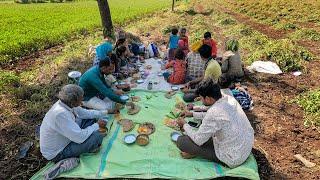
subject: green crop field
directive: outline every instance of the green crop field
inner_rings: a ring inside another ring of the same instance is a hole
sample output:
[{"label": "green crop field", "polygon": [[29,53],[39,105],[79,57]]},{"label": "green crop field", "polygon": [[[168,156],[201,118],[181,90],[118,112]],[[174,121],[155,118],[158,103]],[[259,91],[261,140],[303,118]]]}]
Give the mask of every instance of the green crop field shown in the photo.
[{"label": "green crop field", "polygon": [[[28,4],[5,3],[0,5],[0,64],[2,64],[33,52],[50,47],[62,42],[72,35],[89,31],[101,25],[100,17],[97,2],[92,0],[93,1],[80,1],[72,3],[50,3]],[[112,17],[114,23],[119,24],[123,23],[127,20],[134,19],[139,16],[165,7],[169,7],[171,1],[167,0],[109,0],[109,4],[111,9]]]},{"label": "green crop field", "polygon": [[221,0],[220,3],[222,2],[223,4],[233,11],[239,13],[244,14],[257,21],[279,30],[294,31],[290,36],[291,39],[296,40],[303,40],[320,41],[320,31],[319,27],[320,23],[320,1],[314,0],[303,1],[291,0],[262,0],[258,1],[254,0],[241,0],[235,1],[225,0]]},{"label": "green crop field", "polygon": [[259,0],[261,1],[253,0],[237,0],[239,1],[222,0],[224,3],[229,8],[241,13],[245,14],[259,21],[264,23],[275,27],[275,28],[287,30],[290,29],[294,29],[307,23],[314,23],[318,25],[320,24],[320,2],[316,0],[301,1],[293,0]]}]

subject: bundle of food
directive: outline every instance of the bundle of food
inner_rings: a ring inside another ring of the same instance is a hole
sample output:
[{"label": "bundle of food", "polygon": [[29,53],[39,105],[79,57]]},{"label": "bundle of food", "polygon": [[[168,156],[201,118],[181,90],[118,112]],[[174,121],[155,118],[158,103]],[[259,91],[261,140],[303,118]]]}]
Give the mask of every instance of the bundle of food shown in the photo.
[{"label": "bundle of food", "polygon": [[138,113],[141,109],[141,107],[140,106],[135,104],[132,102],[128,102],[127,104],[127,108],[128,112],[127,110],[128,115],[133,115]]},{"label": "bundle of food", "polygon": [[118,122],[119,121],[123,118],[122,117],[120,113],[116,113],[114,116],[114,120],[115,118]]},{"label": "bundle of food", "polygon": [[149,65],[145,66],[145,69],[150,70],[152,69],[152,65]]},{"label": "bundle of food", "polygon": [[131,99],[132,102],[138,102],[142,99],[138,96],[132,96]]},{"label": "bundle of food", "polygon": [[181,111],[177,109],[172,109],[174,110],[171,110],[169,114],[168,114],[165,116],[171,119],[176,119],[180,117]]},{"label": "bundle of food", "polygon": [[115,109],[119,110],[124,108],[124,105],[119,103],[116,103],[115,105]]},{"label": "bundle of food", "polygon": [[175,104],[175,108],[176,108],[183,111],[187,109],[187,107],[185,103],[181,101]]},{"label": "bundle of food", "polygon": [[141,78],[141,74],[139,73],[134,74],[132,76],[132,80],[133,78],[134,82],[139,79]]},{"label": "bundle of food", "polygon": [[172,97],[173,96],[177,93],[174,91],[170,91],[166,93],[165,96],[167,99],[171,99]]},{"label": "bundle of food", "polygon": [[175,119],[165,118],[164,121],[164,125],[165,125],[171,128],[176,130],[180,130],[180,128],[178,124],[177,125],[177,120]]}]

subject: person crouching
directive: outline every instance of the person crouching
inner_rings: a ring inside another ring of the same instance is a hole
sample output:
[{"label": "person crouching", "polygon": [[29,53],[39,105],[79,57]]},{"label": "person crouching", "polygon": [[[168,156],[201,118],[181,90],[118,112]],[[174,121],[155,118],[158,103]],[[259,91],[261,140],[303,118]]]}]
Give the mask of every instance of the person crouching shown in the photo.
[{"label": "person crouching", "polygon": [[178,48],[176,51],[175,56],[175,60],[172,60],[167,63],[165,67],[166,69],[171,68],[173,68],[173,73],[171,74],[167,72],[163,74],[165,79],[170,83],[173,84],[181,84],[185,83],[186,75],[186,69],[187,63],[186,63],[183,50],[182,50]]},{"label": "person crouching", "polygon": [[[200,95],[204,105],[210,106],[208,110],[203,117],[202,123],[196,131],[183,119],[178,120],[178,124],[185,132],[186,135],[178,137],[177,144],[178,148],[182,151],[181,154],[184,158],[190,158],[197,156],[216,162],[225,164],[231,168],[239,166],[246,161],[250,154],[254,143],[254,131],[247,117],[239,103],[231,96],[227,95],[222,95],[220,89],[219,85],[215,83],[212,79],[207,79],[200,83],[196,93]],[[183,112],[184,116],[193,116],[193,113],[187,112]]]},{"label": "person crouching", "polygon": [[96,152],[101,144],[106,131],[106,122],[102,120],[97,121],[94,119],[103,117],[112,111],[105,111],[87,110],[80,107],[83,98],[84,92],[80,86],[70,84],[63,87],[59,93],[59,99],[46,114],[42,122],[40,129],[40,150],[42,154],[47,160],[51,160],[56,163],[63,159],[80,156],[83,153]]}]

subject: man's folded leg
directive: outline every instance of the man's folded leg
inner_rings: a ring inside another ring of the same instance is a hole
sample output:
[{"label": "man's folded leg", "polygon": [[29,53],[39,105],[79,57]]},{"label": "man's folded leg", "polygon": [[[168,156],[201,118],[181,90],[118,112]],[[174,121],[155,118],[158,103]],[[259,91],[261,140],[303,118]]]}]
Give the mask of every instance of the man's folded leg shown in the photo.
[{"label": "man's folded leg", "polygon": [[180,136],[177,141],[177,146],[182,152],[201,157],[205,159],[207,159],[211,161],[220,162],[218,158],[216,157],[212,139],[211,137],[206,143],[201,146],[199,146],[192,141],[191,138],[185,135],[184,136]]},{"label": "man's folded leg", "polygon": [[63,159],[74,157],[78,157],[82,154],[85,153],[89,153],[95,151],[101,144],[104,136],[100,132],[96,131],[92,133],[87,140],[80,144],[78,144],[74,142],[69,143],[63,150],[63,151],[58,154],[52,161],[56,163]]}]

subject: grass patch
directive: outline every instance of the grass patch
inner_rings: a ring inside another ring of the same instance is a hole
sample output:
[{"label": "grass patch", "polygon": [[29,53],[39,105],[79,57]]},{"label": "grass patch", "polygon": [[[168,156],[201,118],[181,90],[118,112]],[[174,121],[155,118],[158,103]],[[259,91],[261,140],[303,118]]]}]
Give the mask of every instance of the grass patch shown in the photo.
[{"label": "grass patch", "polygon": [[280,23],[282,24],[277,24],[279,25],[275,26],[276,29],[289,30],[296,30],[298,28],[295,24],[291,23]]},{"label": "grass patch", "polygon": [[296,100],[300,107],[302,107],[305,113],[305,123],[303,123],[307,126],[312,125],[320,126],[320,89],[315,89],[317,90],[310,91],[300,95]]},{"label": "grass patch", "polygon": [[320,32],[319,34],[316,30],[310,29],[303,29],[299,30],[293,33],[291,37],[298,40],[307,40],[316,41],[320,41]]},{"label": "grass patch", "polygon": [[287,72],[290,71],[301,70],[302,68],[302,58],[300,54],[301,53],[298,47],[291,42],[290,40],[286,39],[282,40],[274,41],[269,41],[265,47],[265,50],[266,54],[270,59],[275,61],[283,71]]},{"label": "grass patch", "polygon": [[220,24],[225,26],[229,25],[233,25],[236,24],[236,21],[230,18],[229,18],[222,20],[220,23]]},{"label": "grass patch", "polygon": [[[247,47],[253,45],[256,50],[249,55],[247,60],[251,63],[257,59],[263,59],[272,61],[276,62],[283,72],[287,72],[299,70],[303,70],[305,61],[312,60],[312,55],[306,50],[301,47],[297,46],[295,43],[288,39],[276,40],[270,40],[261,38],[251,38],[251,44],[250,41],[240,40],[245,44],[243,45]],[[250,44],[246,44],[246,43],[250,43]]]},{"label": "grass patch", "polygon": [[303,70],[305,61],[309,61],[313,59],[313,57],[310,52],[299,46],[293,41],[289,39],[274,40],[269,38],[265,35],[259,32],[254,30],[247,26],[242,24],[232,26],[224,28],[224,34],[230,37],[234,37],[239,40],[240,44],[240,49],[243,49],[245,53],[242,53],[242,56],[246,64],[250,64],[255,61],[260,60],[267,60],[276,62],[283,72],[288,72],[298,70]]},{"label": "grass patch", "polygon": [[250,36],[253,32],[254,31],[250,28],[245,28],[241,30],[240,29],[240,34],[242,34],[244,36]]},{"label": "grass patch", "polygon": [[0,70],[0,93],[8,91],[13,87],[11,86],[17,86],[19,84],[20,80],[20,78],[14,73],[10,71]]}]

